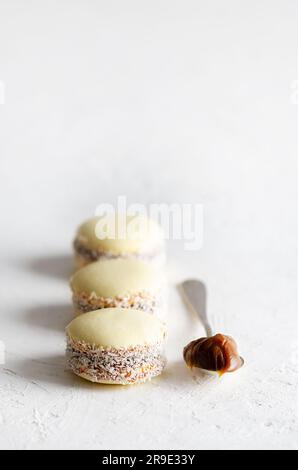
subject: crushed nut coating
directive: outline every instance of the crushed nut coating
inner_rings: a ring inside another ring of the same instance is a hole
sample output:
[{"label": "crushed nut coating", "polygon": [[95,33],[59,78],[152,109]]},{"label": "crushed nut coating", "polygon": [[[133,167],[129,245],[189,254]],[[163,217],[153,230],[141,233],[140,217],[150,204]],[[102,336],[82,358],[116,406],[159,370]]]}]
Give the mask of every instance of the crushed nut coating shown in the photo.
[{"label": "crushed nut coating", "polygon": [[163,305],[162,295],[155,296],[146,292],[141,292],[135,295],[125,296],[119,296],[112,298],[107,298],[94,295],[90,295],[83,292],[78,294],[74,293],[73,298],[74,309],[81,313],[86,313],[90,311],[105,308],[117,307],[124,308],[131,308],[144,311],[153,314],[157,309],[161,309]]},{"label": "crushed nut coating", "polygon": [[123,253],[119,254],[87,248],[84,244],[83,245],[77,237],[73,243],[75,254],[77,258],[77,263],[78,267],[83,267],[83,266],[95,261],[102,260],[121,258],[135,258],[146,261],[155,261],[159,264],[162,264],[164,261],[164,253],[163,246],[153,252],[149,253]]},{"label": "crushed nut coating", "polygon": [[163,348],[163,344],[157,343],[153,345],[137,346],[129,348],[96,348],[79,341],[75,341],[68,337],[66,350],[68,366],[76,375],[82,375],[87,379],[93,382],[109,382],[122,385],[126,385],[144,382],[160,374],[163,370],[166,364]]}]

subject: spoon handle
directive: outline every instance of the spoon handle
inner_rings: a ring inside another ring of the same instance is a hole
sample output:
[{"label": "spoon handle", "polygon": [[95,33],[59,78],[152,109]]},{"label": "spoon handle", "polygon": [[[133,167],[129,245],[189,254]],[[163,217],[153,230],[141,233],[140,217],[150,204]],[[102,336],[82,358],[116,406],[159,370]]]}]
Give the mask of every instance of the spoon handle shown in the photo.
[{"label": "spoon handle", "polygon": [[182,296],[185,301],[188,308],[194,312],[198,316],[202,323],[205,329],[208,338],[213,335],[212,329],[207,316],[207,295],[206,288],[203,282],[193,279],[188,280],[180,284],[180,288]]}]

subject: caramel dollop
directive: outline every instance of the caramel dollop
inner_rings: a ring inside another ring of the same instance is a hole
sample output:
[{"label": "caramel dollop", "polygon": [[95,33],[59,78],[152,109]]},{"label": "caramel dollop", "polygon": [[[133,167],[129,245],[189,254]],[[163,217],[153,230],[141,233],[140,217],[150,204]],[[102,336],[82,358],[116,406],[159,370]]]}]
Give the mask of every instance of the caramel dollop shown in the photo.
[{"label": "caramel dollop", "polygon": [[216,334],[215,336],[209,337],[205,337],[192,341],[184,348],[183,352],[184,360],[189,367],[196,367],[211,371],[216,371],[221,375],[227,372],[233,372],[240,368],[243,364],[243,359],[239,356],[236,342],[232,337],[221,334]]}]

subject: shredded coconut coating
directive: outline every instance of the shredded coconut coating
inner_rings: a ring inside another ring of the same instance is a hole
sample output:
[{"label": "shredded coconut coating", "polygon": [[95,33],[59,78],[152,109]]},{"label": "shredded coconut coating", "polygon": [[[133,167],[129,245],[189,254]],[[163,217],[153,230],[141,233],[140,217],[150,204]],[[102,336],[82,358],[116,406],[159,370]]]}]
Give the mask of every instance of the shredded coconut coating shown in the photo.
[{"label": "shredded coconut coating", "polygon": [[94,261],[111,259],[120,258],[135,258],[146,261],[155,261],[161,264],[164,262],[164,250],[162,246],[157,249],[153,252],[149,253],[125,253],[117,254],[105,251],[102,251],[88,248],[80,242],[78,238],[76,238],[73,244],[76,257],[76,263],[78,267],[82,267]]},{"label": "shredded coconut coating", "polygon": [[166,363],[163,346],[163,342],[150,345],[142,345],[129,348],[98,348],[79,341],[74,341],[68,335],[66,352],[68,367],[77,375],[81,375],[85,378],[93,382],[110,382],[122,385],[126,385],[144,382],[162,373]]},{"label": "shredded coconut coating", "polygon": [[83,292],[78,294],[74,293],[73,296],[73,304],[75,310],[81,313],[86,313],[90,311],[105,308],[117,307],[124,308],[131,308],[144,311],[153,314],[157,310],[161,310],[163,307],[163,297],[161,293],[154,295],[147,292],[141,292],[134,295],[124,296],[117,296],[113,298],[109,298],[92,295]]}]

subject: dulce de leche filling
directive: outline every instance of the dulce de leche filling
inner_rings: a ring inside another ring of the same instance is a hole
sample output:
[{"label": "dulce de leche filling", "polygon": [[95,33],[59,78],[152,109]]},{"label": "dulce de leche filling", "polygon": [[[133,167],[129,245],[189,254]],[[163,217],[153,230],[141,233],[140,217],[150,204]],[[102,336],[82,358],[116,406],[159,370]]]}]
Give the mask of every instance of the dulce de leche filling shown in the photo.
[{"label": "dulce de leche filling", "polygon": [[239,356],[236,343],[232,337],[221,334],[216,334],[215,336],[209,337],[205,337],[192,341],[184,348],[183,352],[184,360],[189,367],[197,367],[199,368],[217,372],[221,375],[227,372],[233,372],[240,368],[243,364],[243,359]]}]

